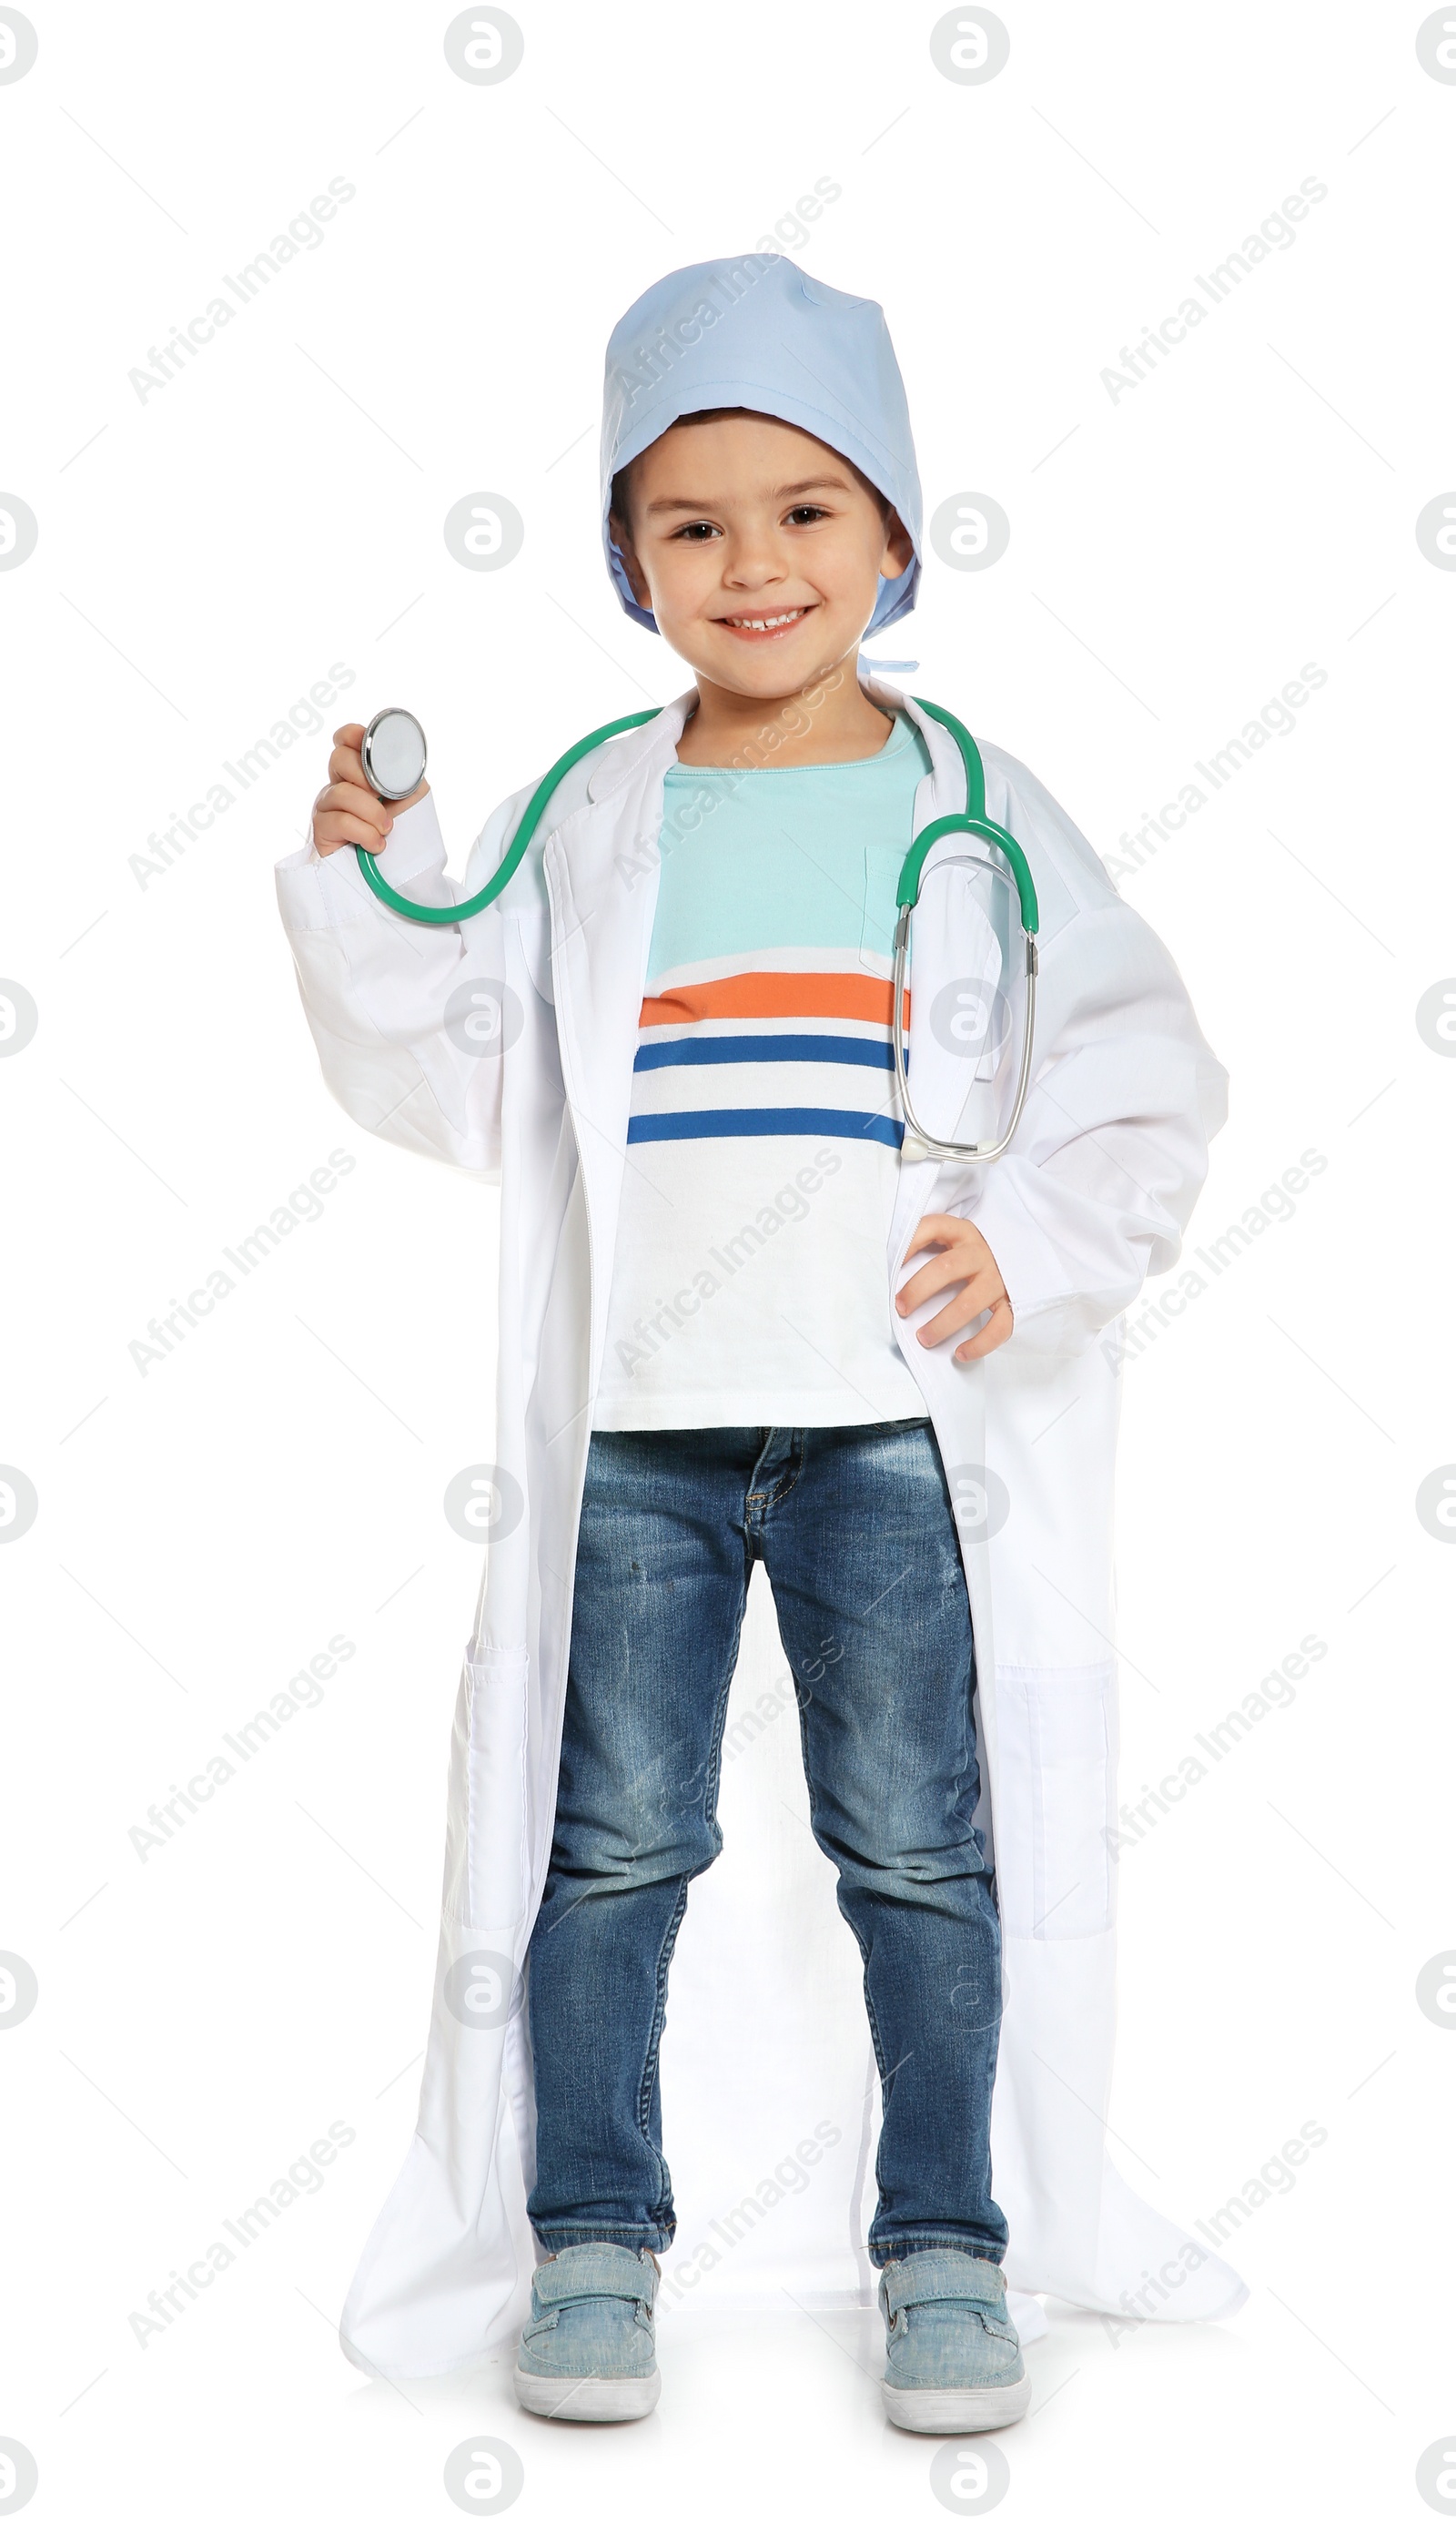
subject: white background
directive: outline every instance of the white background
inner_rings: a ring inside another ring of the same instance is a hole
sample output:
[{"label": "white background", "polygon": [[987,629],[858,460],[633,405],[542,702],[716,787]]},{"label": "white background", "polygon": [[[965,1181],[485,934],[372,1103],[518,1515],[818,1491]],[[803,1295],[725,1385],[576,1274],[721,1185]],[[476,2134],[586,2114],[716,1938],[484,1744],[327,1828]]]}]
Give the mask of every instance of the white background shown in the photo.
[{"label": "white background", "polygon": [[[876,644],[920,663],[908,682],[1029,763],[1105,857],[1309,663],[1327,682],[1121,888],[1168,942],[1234,1085],[1190,1243],[1207,1245],[1311,1149],[1318,1179],[1126,1367],[1119,1534],[1125,1796],[1157,1778],[1308,1633],[1328,1647],[1283,1707],[1123,1857],[1120,2053],[1111,2122],[1128,2176],[1182,2222],[1215,2214],[1309,2119],[1326,2139],[1227,2245],[1252,2300],[1222,2328],[1123,2330],[1054,2309],[1029,2419],[1004,2437],[1010,2515],[1420,2514],[1416,2462],[1453,2425],[1449,2104],[1456,2027],[1417,2006],[1416,1974],[1456,1942],[1449,1840],[1451,1549],[1416,1517],[1418,1484],[1456,1455],[1449,1343],[1451,1063],[1417,1032],[1417,1001],[1456,968],[1446,721],[1455,577],[1417,547],[1416,516],[1454,481],[1449,295],[1456,92],[1417,59],[1418,9],[1009,5],[1010,63],[987,84],[955,83],[931,60],[932,9],[519,7],[525,61],[494,86],[453,74],[441,10],[312,6],[35,10],[36,65],[0,90],[7,400],[0,487],[39,520],[34,554],[1,577],[6,906],[0,968],[38,1007],[35,1039],[3,1061],[8,1293],[1,1453],[37,1491],[36,1522],[0,1553],[7,1641],[2,1945],[37,1975],[38,2003],[2,2040],[9,2156],[1,2428],[39,2462],[36,2514],[448,2515],[444,2461],[479,2426],[522,2454],[521,2514],[938,2514],[928,2444],[882,2422],[875,2318],[722,2314],[664,2336],[661,2411],[636,2429],[548,2429],[515,2409],[505,2366],[402,2394],[347,2366],[332,2332],[346,2284],[411,2128],[435,1934],[448,1717],[479,1567],[441,1513],[446,1481],[492,1452],[493,1196],[368,1139],[327,1098],[305,1026],[271,886],[322,779],[328,734],[301,738],[173,865],[143,881],[132,860],[338,662],[354,680],[324,727],[395,700],[419,709],[455,869],[490,807],[589,727],[681,690],[687,670],[619,611],[598,546],[595,435],[607,330],[660,271],[778,236],[808,269],[884,304],[907,381],[928,515],[959,493],[991,496],[1011,520],[1007,554],[982,573],[928,557],[917,613]],[[336,2119],[355,2132],[320,2188],[144,2347],[128,2317]],[[143,1863],[127,1834],[335,1634],[355,1650],[283,1735]],[[338,1148],[354,1169],[187,1341],[141,1372],[128,1346]],[[355,197],[179,375],[142,401],[128,377],[337,175]],[[1113,400],[1101,375],[1309,177],[1327,197],[1151,374]],[[459,567],[441,522],[472,491],[513,501],[526,544],[499,573]],[[842,190],[801,242],[791,207],[822,176]],[[692,2210],[691,2129],[671,2141],[683,2216]]]}]

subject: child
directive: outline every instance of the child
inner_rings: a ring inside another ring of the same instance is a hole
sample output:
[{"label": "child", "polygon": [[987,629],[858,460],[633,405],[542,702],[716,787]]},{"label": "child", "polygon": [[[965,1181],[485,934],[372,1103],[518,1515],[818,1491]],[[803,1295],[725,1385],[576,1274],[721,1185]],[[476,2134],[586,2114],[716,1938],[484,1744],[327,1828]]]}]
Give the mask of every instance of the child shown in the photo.
[{"label": "child", "polygon": [[[456,1714],[442,1954],[420,2134],[366,2251],[344,2319],[346,2350],[370,2370],[425,2373],[464,2359],[524,2311],[514,2383],[526,2408],[573,2420],[636,2417],[659,2397],[652,2308],[676,2219],[661,2122],[658,2067],[670,1962],[691,1880],[715,1858],[721,1737],[752,1561],[764,1560],[796,1690],[813,1827],[858,1947],[884,2108],[869,2251],[888,2330],[883,2404],[897,2425],[944,2435],[1010,2423],[1031,2391],[1006,2292],[1009,2230],[1022,2283],[1107,2308],[1190,2317],[1230,2309],[1239,2281],[1120,2185],[1100,2144],[1110,2053],[1112,1733],[1106,1555],[1117,1384],[1094,1339],[1179,1251],[1225,1087],[1170,961],[1050,797],[1019,765],[986,747],[987,811],[1022,842],[1040,896],[1041,976],[1032,1089],[1010,1149],[997,1164],[940,1163],[904,1130],[889,1048],[895,889],[911,833],[964,806],[968,771],[937,719],[860,668],[859,641],[913,608],[920,568],[920,497],[904,391],[881,311],[767,256],[672,272],[624,316],[609,345],[601,496],[607,562],[624,608],[689,663],[693,690],[567,772],[504,891],[473,920],[419,928],[371,897],[349,844],[361,844],[398,891],[444,907],[465,899],[497,867],[532,791],[496,809],[456,890],[425,785],[390,809],[363,783],[358,725],[339,730],[309,846],[277,872],[305,1008],[331,1090],[363,1126],[502,1184],[498,1452],[487,1578]],[[993,985],[1006,952],[961,834],[936,843],[916,919],[908,1034],[917,1119],[940,1139],[965,1139],[1010,1019]],[[528,2310],[515,2281],[516,2177],[537,2257]],[[1012,2002],[997,2079],[1004,1973]]]}]

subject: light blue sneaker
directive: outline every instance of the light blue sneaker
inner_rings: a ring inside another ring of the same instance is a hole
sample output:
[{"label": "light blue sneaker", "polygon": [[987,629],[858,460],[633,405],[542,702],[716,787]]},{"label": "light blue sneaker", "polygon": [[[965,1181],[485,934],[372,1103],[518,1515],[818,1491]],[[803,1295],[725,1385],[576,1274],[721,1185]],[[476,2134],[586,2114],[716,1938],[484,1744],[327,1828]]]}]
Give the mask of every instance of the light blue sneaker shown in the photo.
[{"label": "light blue sneaker", "polygon": [[535,2414],[578,2421],[615,2421],[644,2416],[656,2405],[662,2382],[655,2360],[653,2308],[661,2271],[651,2250],[635,2252],[612,2243],[590,2242],[567,2248],[538,2265],[533,2278],[531,2314],[523,2329],[513,2379],[520,2405]]},{"label": "light blue sneaker", "polygon": [[953,2248],[916,2251],[883,2267],[878,2294],[887,2328],[887,2364],[880,2391],[890,2421],[910,2431],[949,2435],[999,2428],[1024,2416],[1032,2393],[1017,2333],[1006,2310],[1006,2281],[1000,2265]]}]

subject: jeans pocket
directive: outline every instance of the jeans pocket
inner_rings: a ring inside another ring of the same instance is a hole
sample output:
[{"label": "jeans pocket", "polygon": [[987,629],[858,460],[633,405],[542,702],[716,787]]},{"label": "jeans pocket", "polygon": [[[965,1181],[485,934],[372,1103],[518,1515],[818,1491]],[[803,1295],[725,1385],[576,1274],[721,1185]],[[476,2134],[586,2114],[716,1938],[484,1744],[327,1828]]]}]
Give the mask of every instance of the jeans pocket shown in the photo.
[{"label": "jeans pocket", "polygon": [[525,1910],[528,1884],[526,1760],[529,1657],[525,1648],[466,1653],[457,1702],[452,1753],[451,1808],[457,1823],[447,1880],[446,1908],[459,1923],[473,1929],[512,1929]]}]

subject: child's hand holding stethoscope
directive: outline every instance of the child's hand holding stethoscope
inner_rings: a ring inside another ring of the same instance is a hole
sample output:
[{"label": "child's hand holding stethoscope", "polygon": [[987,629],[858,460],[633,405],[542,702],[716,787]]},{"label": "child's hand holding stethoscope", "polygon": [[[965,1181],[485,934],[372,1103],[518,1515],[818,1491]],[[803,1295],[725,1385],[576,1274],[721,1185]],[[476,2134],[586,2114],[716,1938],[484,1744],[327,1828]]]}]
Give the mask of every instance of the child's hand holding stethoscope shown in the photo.
[{"label": "child's hand holding stethoscope", "polygon": [[[361,723],[350,723],[336,730],[328,769],[328,784],[315,798],[312,819],[312,838],[319,856],[355,844],[377,853],[385,846],[395,818],[428,794],[428,783],[420,775],[406,794],[382,794],[365,774],[362,749],[367,739],[388,732],[387,721],[405,719],[405,712],[385,713],[366,730]],[[387,793],[395,785],[390,774],[397,766],[388,761],[372,765]],[[418,747],[407,766],[412,774],[416,760],[423,765],[424,741],[419,735]],[[418,736],[417,723],[409,718],[408,726]]]}]

